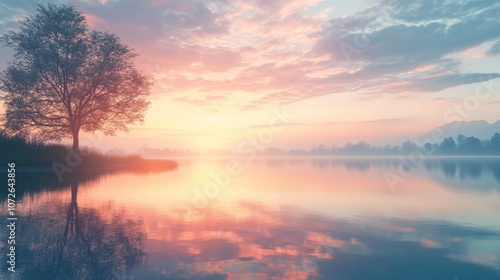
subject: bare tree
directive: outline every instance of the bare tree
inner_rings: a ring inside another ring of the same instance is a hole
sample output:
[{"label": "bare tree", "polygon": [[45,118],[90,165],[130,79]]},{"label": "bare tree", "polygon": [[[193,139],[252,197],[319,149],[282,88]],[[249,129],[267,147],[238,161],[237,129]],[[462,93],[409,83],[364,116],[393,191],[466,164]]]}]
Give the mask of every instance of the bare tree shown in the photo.
[{"label": "bare tree", "polygon": [[73,6],[48,4],[38,6],[38,10],[21,21],[19,31],[10,31],[2,37],[7,46],[14,49],[15,55],[8,67],[0,76],[0,90],[4,92],[1,97],[6,107],[4,128],[8,131],[19,134],[35,136],[39,139],[59,141],[63,138],[72,137],[74,150],[79,151],[79,131],[89,132],[102,131],[108,135],[112,135],[118,130],[127,131],[127,124],[144,123],[144,115],[149,105],[146,98],[150,93],[152,79],[139,72],[134,65],[135,53],[112,33],[89,30],[84,15]]}]

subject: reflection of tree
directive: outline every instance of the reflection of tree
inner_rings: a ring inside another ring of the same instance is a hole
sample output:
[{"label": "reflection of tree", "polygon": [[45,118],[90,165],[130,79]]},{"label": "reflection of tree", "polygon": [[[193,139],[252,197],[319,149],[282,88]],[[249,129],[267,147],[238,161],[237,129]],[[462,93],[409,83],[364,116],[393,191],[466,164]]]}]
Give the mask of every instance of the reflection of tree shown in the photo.
[{"label": "reflection of tree", "polygon": [[[39,216],[33,215],[20,218],[19,240],[23,240],[18,247],[19,252],[23,279],[116,279],[127,273],[134,267],[144,263],[145,255],[143,248],[144,235],[141,230],[142,222],[125,219],[123,213],[114,211],[110,206],[105,213],[94,209],[78,209],[77,198],[78,184],[72,184],[71,201],[66,211],[62,205],[49,205],[43,210],[44,214]],[[66,218],[61,217],[61,213],[66,213]]]},{"label": "reflection of tree", "polygon": [[356,169],[362,172],[369,170],[369,169],[376,163],[372,161],[360,160],[354,160],[350,159],[352,160],[347,160],[343,163],[346,168],[351,169]]},{"label": "reflection of tree", "polygon": [[[460,172],[459,174],[461,179],[471,178],[472,179],[476,179],[480,178],[483,172],[483,169],[485,169],[485,165],[484,162],[480,162],[479,160],[475,160],[475,161],[470,160],[468,161],[459,162]],[[492,166],[488,166],[486,167],[490,167]]]},{"label": "reflection of tree", "polygon": [[497,163],[492,166],[492,172],[494,177],[499,181],[500,181],[500,163]]},{"label": "reflection of tree", "polygon": [[442,171],[447,176],[445,177],[451,178],[451,179],[455,177],[456,171],[456,163],[452,161],[448,160],[442,160],[444,161],[440,162]]}]

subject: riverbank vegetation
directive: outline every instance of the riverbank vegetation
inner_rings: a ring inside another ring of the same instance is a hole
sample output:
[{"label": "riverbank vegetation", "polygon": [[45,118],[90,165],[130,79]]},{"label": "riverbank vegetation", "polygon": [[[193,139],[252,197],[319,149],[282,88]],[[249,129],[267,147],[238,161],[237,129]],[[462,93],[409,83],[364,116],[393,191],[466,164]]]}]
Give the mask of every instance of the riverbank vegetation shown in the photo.
[{"label": "riverbank vegetation", "polygon": [[58,144],[36,142],[36,140],[29,140],[19,137],[11,137],[0,131],[0,163],[15,162],[18,168],[34,168],[50,170],[56,168],[87,169],[85,170],[98,169],[113,169],[134,171],[155,172],[174,169],[177,167],[177,163],[171,160],[155,159],[146,159],[136,155],[108,155],[103,153],[96,149],[86,147],[82,147],[78,154],[69,146]]}]

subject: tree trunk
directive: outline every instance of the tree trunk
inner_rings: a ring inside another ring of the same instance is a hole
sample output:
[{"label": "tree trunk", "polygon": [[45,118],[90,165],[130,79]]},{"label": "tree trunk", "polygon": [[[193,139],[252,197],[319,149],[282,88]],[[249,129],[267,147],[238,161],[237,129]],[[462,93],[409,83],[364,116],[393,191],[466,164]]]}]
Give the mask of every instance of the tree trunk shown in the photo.
[{"label": "tree trunk", "polygon": [[80,151],[79,146],[79,130],[78,128],[74,128],[72,134],[73,140],[72,149],[77,153],[81,152]]},{"label": "tree trunk", "polygon": [[72,203],[75,207],[76,209],[77,204],[77,200],[78,186],[79,186],[78,182],[71,184],[71,205]]}]

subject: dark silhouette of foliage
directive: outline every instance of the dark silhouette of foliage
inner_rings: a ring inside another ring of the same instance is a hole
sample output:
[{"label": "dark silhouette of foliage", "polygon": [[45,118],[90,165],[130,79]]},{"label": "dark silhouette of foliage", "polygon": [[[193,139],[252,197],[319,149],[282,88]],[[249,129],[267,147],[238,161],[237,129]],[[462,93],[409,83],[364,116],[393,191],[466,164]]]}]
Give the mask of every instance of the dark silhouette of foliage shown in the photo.
[{"label": "dark silhouette of foliage", "polygon": [[500,154],[500,133],[496,133],[491,137],[490,142],[490,144],[489,149],[490,153],[495,154]]},{"label": "dark silhouette of foliage", "polygon": [[[9,136],[0,130],[0,163],[7,161],[13,161],[20,167],[39,167],[52,169],[52,162],[66,162],[68,155],[72,155],[70,147],[58,144],[53,144],[41,143],[33,140],[31,141],[26,140],[21,137]],[[158,171],[172,169],[178,166],[176,162],[169,160],[163,160],[145,159],[135,155],[106,155],[94,149],[84,147],[81,152],[82,162],[75,168],[83,169],[114,168],[123,170],[128,169],[138,171],[144,170],[147,171]]]},{"label": "dark silhouette of foliage", "polygon": [[73,6],[48,4],[38,6],[36,13],[30,15],[21,22],[19,31],[10,31],[1,39],[15,51],[14,59],[0,76],[0,90],[5,93],[2,98],[6,107],[4,126],[8,132],[26,136],[35,136],[40,140],[56,140],[72,137],[74,150],[79,151],[79,131],[88,132],[102,131],[108,135],[112,135],[118,130],[127,131],[127,124],[143,122],[144,114],[149,105],[145,98],[150,94],[152,80],[138,71],[135,67],[133,61],[136,55],[129,47],[120,42],[119,38],[114,34],[89,30],[84,15]]},{"label": "dark silhouette of foliage", "polygon": [[388,145],[383,147],[377,146],[372,146],[364,141],[362,141],[356,144],[348,143],[342,147],[333,146],[329,148],[325,145],[321,145],[308,151],[302,149],[288,150],[283,150],[273,147],[261,152],[262,155],[283,156],[376,156],[417,155],[429,156],[436,155],[443,155],[450,156],[454,155],[477,156],[500,155],[500,133],[495,133],[490,140],[483,141],[473,136],[467,137],[463,135],[459,135],[456,140],[452,137],[445,137],[441,143],[425,143],[422,147],[410,141],[403,142],[401,146],[397,145]]},{"label": "dark silhouette of foliage", "polygon": [[[96,180],[100,177],[115,173],[123,172],[138,173],[149,173],[164,172],[175,170],[178,166],[177,162],[171,160],[157,159],[148,159],[142,158],[136,155],[105,155],[96,150],[83,148],[81,152],[81,162],[76,166],[70,166],[71,170],[62,175],[62,182],[58,177],[53,166],[54,161],[63,164],[67,164],[68,156],[74,155],[71,151],[71,147],[55,144],[49,144],[39,143],[35,141],[28,141],[20,137],[16,137],[8,136],[0,130],[0,165],[5,166],[7,162],[15,162],[17,172],[29,172],[16,178],[16,183],[24,187],[17,189],[16,195],[20,197],[26,192],[31,192],[39,190],[65,188],[76,182],[83,183]],[[7,196],[7,188],[0,188],[0,199]],[[0,172],[0,176],[7,180],[7,173]]]},{"label": "dark silhouette of foliage", "polygon": [[440,144],[439,146],[439,150],[438,151],[442,154],[454,154],[456,150],[456,143],[453,137],[446,137]]}]

